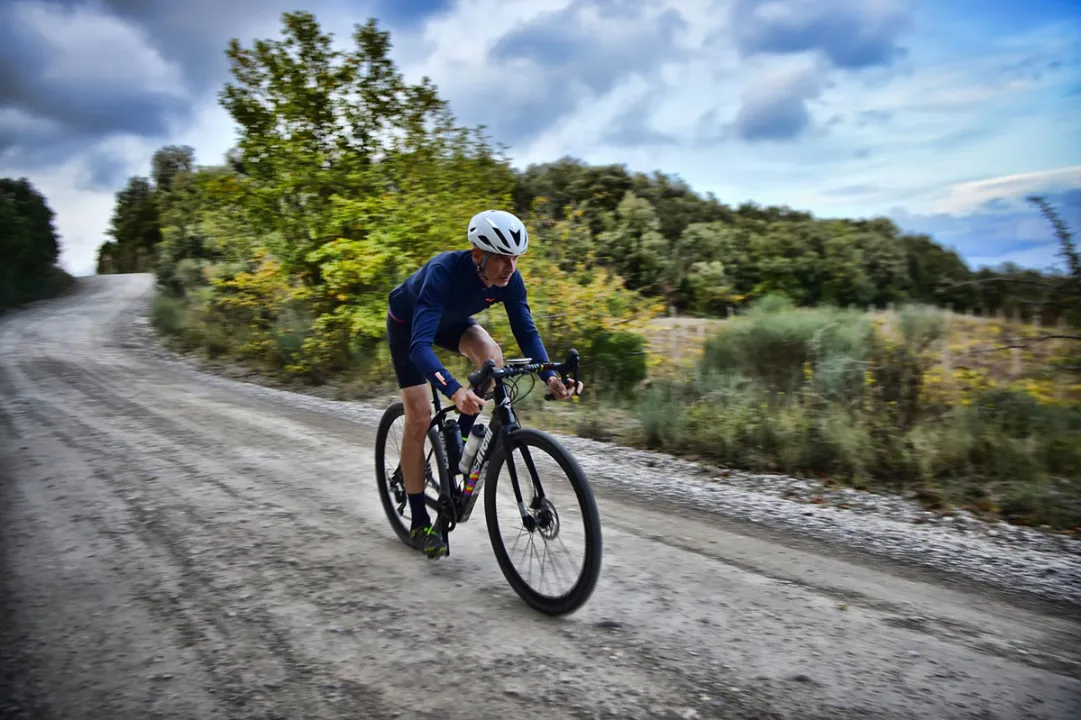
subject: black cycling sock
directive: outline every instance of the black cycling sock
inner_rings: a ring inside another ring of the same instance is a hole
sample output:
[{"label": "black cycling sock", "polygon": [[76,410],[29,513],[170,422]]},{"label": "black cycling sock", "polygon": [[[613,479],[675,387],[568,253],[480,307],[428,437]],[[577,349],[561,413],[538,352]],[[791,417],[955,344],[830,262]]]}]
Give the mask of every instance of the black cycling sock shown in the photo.
[{"label": "black cycling sock", "polygon": [[430,524],[430,519],[428,515],[424,492],[414,494],[408,494],[411,514],[412,517],[411,530],[424,527]]},{"label": "black cycling sock", "polygon": [[479,415],[463,415],[465,414],[459,416],[458,424],[464,442],[468,441],[469,433],[478,416]]}]

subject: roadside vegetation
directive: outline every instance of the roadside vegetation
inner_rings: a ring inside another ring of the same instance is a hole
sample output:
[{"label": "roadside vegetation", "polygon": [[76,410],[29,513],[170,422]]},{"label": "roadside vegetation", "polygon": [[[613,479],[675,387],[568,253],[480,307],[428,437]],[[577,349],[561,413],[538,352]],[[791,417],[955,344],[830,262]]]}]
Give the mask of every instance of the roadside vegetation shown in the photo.
[{"label": "roadside vegetation", "polygon": [[[584,435],[711,460],[731,467],[792,473],[877,491],[909,493],[942,513],[961,507],[1031,525],[1081,530],[1081,377],[1077,362],[1081,316],[1081,266],[1069,230],[1040,198],[1031,199],[1057,230],[1069,271],[1053,275],[1011,266],[970,270],[958,255],[927,236],[902,233],[889,219],[821,219],[786,207],[730,206],[662,173],[634,173],[621,166],[590,166],[569,157],[518,171],[480,130],[461,127],[429,81],[409,85],[389,59],[390,37],[372,21],[355,29],[352,49],[337,52],[310,13],[284,14],[281,38],[228,47],[233,76],[219,97],[239,128],[238,143],[221,164],[197,166],[191,148],[170,146],[155,153],[149,177],[134,177],[118,195],[109,241],[100,248],[98,272],[155,272],[161,285],[152,320],[173,347],[223,362],[239,363],[279,380],[340,388],[341,397],[378,397],[394,391],[384,339],[385,301],[389,290],[436,252],[465,247],[463,227],[479,207],[512,208],[530,224],[532,248],[521,264],[534,315],[552,357],[575,346],[583,355],[590,391],[580,403],[542,403],[540,387],[523,402],[533,421]],[[512,357],[519,352],[499,309],[479,318]],[[658,326],[697,317],[678,343]],[[456,374],[469,371],[464,361],[438,351]]]},{"label": "roadside vegetation", "polygon": [[[1064,529],[1081,527],[1081,384],[1075,370],[1076,345],[1039,340],[1036,328],[1007,326],[955,316],[927,306],[908,306],[895,313],[877,315],[825,307],[796,309],[786,299],[767,297],[710,337],[691,371],[652,383],[632,410],[636,423],[625,424],[620,441],[706,459],[731,467],[819,477],[829,484],[845,484],[869,490],[910,494],[931,508],[947,514],[958,508],[1004,517],[1011,522]],[[1003,349],[1019,340],[1030,347]]]}]

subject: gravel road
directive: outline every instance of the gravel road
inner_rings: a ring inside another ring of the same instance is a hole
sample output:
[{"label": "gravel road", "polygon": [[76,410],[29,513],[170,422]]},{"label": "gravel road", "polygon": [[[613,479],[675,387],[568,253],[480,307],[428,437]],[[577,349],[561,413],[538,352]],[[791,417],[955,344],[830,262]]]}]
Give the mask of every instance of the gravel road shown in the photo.
[{"label": "gravel road", "polygon": [[687,465],[569,438],[594,485],[606,535],[601,581],[589,603],[573,616],[552,620],[530,611],[505,582],[492,553],[480,511],[453,533],[451,558],[431,563],[399,543],[381,510],[373,479],[373,442],[380,406],[320,400],[205,374],[150,347],[144,323],[154,279],[138,275],[81,278],[73,295],[0,316],[0,718],[494,718],[541,715],[560,718],[1075,718],[1081,716],[1080,554],[1076,545],[890,521],[883,513],[821,509],[784,499],[751,476],[720,486],[672,472]]}]

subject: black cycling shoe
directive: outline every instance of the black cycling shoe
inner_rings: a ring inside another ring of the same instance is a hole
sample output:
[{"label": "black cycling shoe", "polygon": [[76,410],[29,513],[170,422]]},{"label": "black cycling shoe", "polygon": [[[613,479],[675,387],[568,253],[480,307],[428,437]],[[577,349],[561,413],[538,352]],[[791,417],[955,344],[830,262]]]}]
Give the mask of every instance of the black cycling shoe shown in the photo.
[{"label": "black cycling shoe", "polygon": [[447,554],[448,546],[444,541],[441,534],[433,529],[430,525],[412,529],[408,535],[418,549],[425,553],[425,555],[431,559],[436,559]]}]

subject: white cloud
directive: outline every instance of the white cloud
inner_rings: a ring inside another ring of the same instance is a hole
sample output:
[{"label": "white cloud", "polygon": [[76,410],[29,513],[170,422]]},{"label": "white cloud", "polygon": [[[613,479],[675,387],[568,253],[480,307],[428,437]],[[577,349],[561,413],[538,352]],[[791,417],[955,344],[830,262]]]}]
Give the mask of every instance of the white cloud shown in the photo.
[{"label": "white cloud", "polygon": [[[962,213],[975,211],[990,200],[1010,198],[1023,202],[1025,194],[1058,191],[1081,186],[1081,165],[991,178],[956,184],[949,188],[936,207],[937,212]],[[1002,207],[1003,210],[1016,208],[1016,204],[1012,207]]]},{"label": "white cloud", "polygon": [[[90,172],[82,158],[74,158],[63,165],[46,172],[38,172],[29,177],[33,185],[45,198],[47,203],[55,214],[54,225],[58,235],[61,249],[59,264],[70,273],[77,275],[94,274],[97,249],[105,239],[104,234],[108,227],[112,209],[113,195],[105,190],[79,190],[80,179]],[[18,173],[2,173],[19,177]]]},{"label": "white cloud", "polygon": [[61,124],[53,120],[38,118],[19,108],[6,108],[0,108],[0,136],[16,137],[25,138],[31,142],[40,137],[47,137],[55,133],[62,128]]},{"label": "white cloud", "polygon": [[457,76],[458,71],[475,71],[486,66],[487,52],[498,39],[521,25],[546,13],[563,10],[575,0],[560,0],[541,2],[529,0],[462,0],[454,12],[426,23],[421,33],[429,53],[426,58],[414,65],[404,65],[405,72],[416,76],[427,75],[433,78],[442,91],[455,86],[454,79],[460,78],[458,85],[470,86],[473,76]]},{"label": "white cloud", "polygon": [[[625,162],[634,169],[676,172],[701,191],[712,190],[725,200],[789,204],[828,214],[877,214],[899,204],[924,213],[942,208],[941,196],[952,184],[1081,161],[1081,122],[1054,108],[1067,84],[1078,80],[1068,69],[1032,77],[1003,78],[1001,69],[1036,54],[1049,59],[1076,52],[1062,42],[1070,27],[1058,25],[1017,39],[987,42],[983,52],[956,58],[947,45],[930,50],[915,44],[907,58],[892,67],[843,72],[825,67],[815,52],[739,56],[730,17],[731,3],[673,2],[688,22],[679,39],[681,56],[669,60],[654,81],[628,77],[597,98],[583,92],[578,106],[531,140],[510,148],[515,163],[521,166],[570,154],[592,162]],[[480,1],[426,29],[436,48],[423,64],[408,69],[429,73],[460,116],[463,106],[490,104],[492,113],[546,80],[534,64],[515,73],[491,64],[485,52],[495,37],[539,14],[531,6]],[[810,124],[801,142],[748,145],[734,141],[733,127],[746,100],[745,114],[762,104],[762,97],[806,111]],[[637,147],[616,146],[606,141],[612,122],[631,112],[657,142]],[[896,3],[866,8],[870,19],[895,17]],[[831,194],[833,188],[859,185],[874,189],[857,196]],[[470,43],[449,41],[468,27]],[[502,92],[477,93],[476,88],[503,88]],[[477,19],[490,18],[491,32]],[[723,136],[729,141],[705,143]],[[543,9],[566,6],[561,1]]]},{"label": "white cloud", "polygon": [[[93,189],[93,159],[104,154],[119,164],[124,178],[133,175],[149,175],[151,156],[164,143],[128,136],[122,136],[103,140],[59,166],[45,171],[30,171],[16,167],[0,168],[0,175],[16,177],[26,176],[44,196],[56,215],[54,223],[61,241],[60,265],[75,275],[93,274],[96,266],[97,249],[108,239],[107,232],[118,186],[114,188]],[[216,97],[206,97],[197,107],[191,124],[174,132],[171,143],[191,145],[196,151],[196,162],[200,164],[219,164],[225,153],[234,143],[235,127],[231,118],[216,102]]]}]

